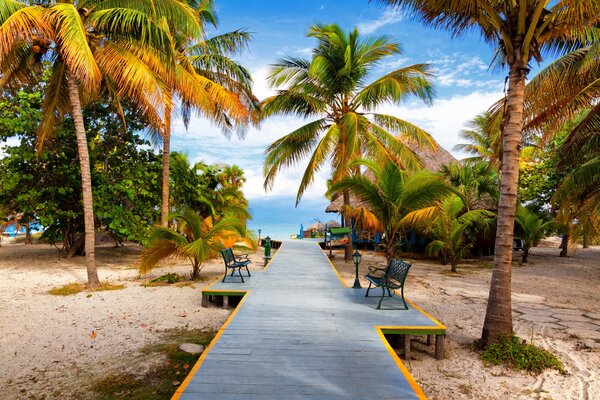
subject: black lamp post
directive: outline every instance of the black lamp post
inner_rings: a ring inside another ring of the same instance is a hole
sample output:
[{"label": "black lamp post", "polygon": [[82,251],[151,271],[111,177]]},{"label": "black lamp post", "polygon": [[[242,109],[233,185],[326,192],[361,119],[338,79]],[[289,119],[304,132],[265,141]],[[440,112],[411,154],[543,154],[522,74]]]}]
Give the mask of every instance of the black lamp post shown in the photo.
[{"label": "black lamp post", "polygon": [[352,256],[355,264],[356,270],[355,275],[355,279],[353,287],[354,289],[358,289],[362,288],[359,281],[358,276],[358,268],[361,261],[361,254],[356,250],[353,254]]}]

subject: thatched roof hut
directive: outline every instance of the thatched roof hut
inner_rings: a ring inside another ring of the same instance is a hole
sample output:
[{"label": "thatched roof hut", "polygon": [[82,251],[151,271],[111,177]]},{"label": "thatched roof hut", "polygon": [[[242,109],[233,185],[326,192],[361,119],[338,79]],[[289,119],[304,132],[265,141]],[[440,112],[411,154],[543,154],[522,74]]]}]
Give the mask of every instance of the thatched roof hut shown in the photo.
[{"label": "thatched roof hut", "polygon": [[[425,169],[436,172],[440,171],[441,167],[444,165],[458,161],[445,149],[439,145],[436,151],[420,147],[415,144],[407,143],[407,146],[411,148],[412,151],[418,155]],[[331,213],[339,213],[343,204],[343,196],[339,196],[333,200],[326,209],[326,212]],[[352,194],[350,194],[350,205],[353,207],[365,207],[364,202],[360,201]]]},{"label": "thatched roof hut", "polygon": [[306,231],[310,231],[315,230],[319,232],[324,232],[325,230],[325,223],[318,221],[305,228]]},{"label": "thatched roof hut", "polygon": [[327,227],[330,228],[341,227],[341,224],[339,222],[332,219],[326,223]]}]

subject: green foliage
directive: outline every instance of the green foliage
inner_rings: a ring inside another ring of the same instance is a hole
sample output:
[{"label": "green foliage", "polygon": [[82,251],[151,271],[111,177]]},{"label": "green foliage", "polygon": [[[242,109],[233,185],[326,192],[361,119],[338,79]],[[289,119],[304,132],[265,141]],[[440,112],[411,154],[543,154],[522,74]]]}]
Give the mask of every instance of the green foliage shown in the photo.
[{"label": "green foliage", "polygon": [[487,210],[470,210],[465,207],[464,199],[456,195],[448,197],[439,203],[439,205],[428,210],[411,212],[406,218],[406,223],[415,228],[420,229],[428,236],[434,239],[426,248],[428,254],[441,257],[443,263],[451,262],[451,272],[456,272],[456,268],[459,262],[467,255],[476,234],[490,230],[495,222],[495,214]]},{"label": "green foliage", "polygon": [[283,169],[297,165],[305,159],[310,158],[298,190],[296,202],[300,200],[303,193],[314,181],[315,173],[328,163],[332,166],[332,174],[335,182],[351,173],[349,165],[353,160],[364,157],[395,161],[398,165],[415,168],[419,166],[418,156],[399,139],[411,140],[425,147],[436,148],[436,143],[428,133],[416,126],[395,116],[380,114],[376,112],[378,106],[388,103],[400,104],[412,95],[429,105],[435,95],[428,66],[424,64],[412,65],[392,71],[372,81],[368,81],[369,74],[381,60],[401,53],[399,44],[387,36],[371,37],[361,37],[356,29],[346,33],[338,24],[311,26],[308,36],[316,39],[312,59],[289,57],[279,61],[272,67],[269,81],[273,87],[283,87],[277,94],[264,100],[262,104],[264,116],[281,115],[293,115],[315,119],[274,142],[266,150],[263,170],[265,188],[271,188],[277,175]]},{"label": "green foliage", "polygon": [[[148,149],[148,143],[135,134],[145,126],[140,116],[128,108],[124,110],[129,121],[125,130],[107,103],[95,103],[84,109],[90,153],[97,227],[106,231],[118,242],[129,240],[144,244],[148,239],[151,226],[158,216],[156,206],[160,201],[159,194],[160,158]],[[58,126],[42,151],[36,154],[34,126],[39,122],[39,114],[29,114],[29,108],[17,103],[17,115],[23,109],[23,118],[30,118],[34,122],[28,130],[4,132],[4,136],[17,136],[20,143],[3,148],[6,156],[0,160],[0,167],[4,173],[0,176],[0,202],[3,206],[5,215],[19,214],[21,223],[39,221],[46,229],[43,237],[51,242],[62,241],[68,253],[83,231],[80,175],[72,120],[66,119]],[[39,93],[30,95],[31,108],[35,109],[34,101],[40,102]],[[0,120],[12,118],[9,111]],[[19,100],[27,97],[21,93]]]},{"label": "green foliage", "polygon": [[152,283],[164,283],[171,284],[179,282],[181,277],[177,274],[173,273],[168,273],[166,274],[161,276],[150,281]]},{"label": "green foliage", "polygon": [[224,216],[212,215],[204,217],[191,210],[186,210],[180,214],[175,214],[171,217],[177,222],[174,229],[157,226],[154,229],[151,242],[142,253],[140,257],[140,273],[146,273],[153,268],[162,260],[168,257],[191,261],[192,267],[191,279],[197,279],[205,261],[217,257],[222,249],[236,246],[237,248],[250,249],[254,247],[254,241],[246,230],[245,222],[224,210]]},{"label": "green foliage", "polygon": [[486,362],[496,365],[505,364],[517,370],[522,370],[538,374],[547,369],[555,369],[562,373],[566,373],[562,362],[555,356],[549,352],[539,348],[531,344],[527,344],[514,334],[499,336],[498,342],[490,344],[481,355],[481,359]]},{"label": "green foliage", "polygon": [[[77,282],[68,284],[58,287],[53,288],[48,291],[49,294],[57,296],[67,296],[75,294],[86,291],[88,292],[120,290],[125,288],[125,284],[113,284],[107,281],[102,281],[99,287],[92,289],[81,283]],[[87,297],[92,297],[89,293]]]},{"label": "green foliage", "polygon": [[448,165],[444,165],[441,172],[445,175],[460,194],[465,202],[465,206],[469,209],[483,208],[491,210],[497,208],[499,195],[498,186],[498,172],[489,161],[475,159],[473,160],[463,160],[458,163],[452,163]]},{"label": "green foliage", "polygon": [[535,212],[523,207],[518,207],[517,209],[515,221],[515,229],[517,236],[523,240],[523,255],[522,262],[526,263],[529,252],[531,248],[537,246],[541,239],[550,234],[553,228],[554,223],[543,218]]},{"label": "green foliage", "polygon": [[364,228],[385,231],[386,255],[388,260],[394,257],[396,252],[395,241],[398,235],[405,230],[406,217],[411,213],[427,212],[428,209],[433,208],[446,196],[452,193],[452,190],[443,179],[441,175],[427,171],[423,171],[410,175],[391,161],[382,166],[369,160],[361,160],[350,165],[362,165],[366,166],[375,179],[371,179],[363,175],[356,175],[345,178],[331,187],[332,191],[348,190],[366,204],[364,207],[356,207],[350,210],[345,210]]},{"label": "green foliage", "polygon": [[224,209],[232,210],[235,205],[241,209],[237,216],[243,220],[246,219],[248,201],[242,191],[242,184],[245,180],[244,171],[235,165],[230,166],[223,164],[210,165],[201,162],[191,165],[186,154],[173,152],[171,158],[170,179],[171,183],[170,194],[171,198],[170,204],[177,210],[191,209],[203,215],[221,215]]}]

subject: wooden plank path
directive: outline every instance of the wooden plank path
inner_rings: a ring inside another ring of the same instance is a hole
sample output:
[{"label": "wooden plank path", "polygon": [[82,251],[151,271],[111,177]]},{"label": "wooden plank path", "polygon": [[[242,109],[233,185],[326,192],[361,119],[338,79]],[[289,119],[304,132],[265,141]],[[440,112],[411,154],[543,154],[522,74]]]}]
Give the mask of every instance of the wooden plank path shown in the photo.
[{"label": "wooden plank path", "polygon": [[[226,296],[246,294],[230,318],[201,357],[172,399],[326,399],[349,398],[390,399],[421,399],[426,397],[383,336],[384,332],[401,332],[445,334],[444,326],[411,304],[409,310],[400,310],[402,303],[395,299],[384,301],[382,310],[374,310],[379,297],[364,298],[364,290],[347,288],[342,285],[335,270],[316,243],[293,241],[284,243],[266,269],[261,272],[252,272],[252,277],[241,283],[239,277],[228,277],[226,283],[217,282],[202,292],[204,296]],[[374,289],[373,294],[380,294],[379,289]]]}]

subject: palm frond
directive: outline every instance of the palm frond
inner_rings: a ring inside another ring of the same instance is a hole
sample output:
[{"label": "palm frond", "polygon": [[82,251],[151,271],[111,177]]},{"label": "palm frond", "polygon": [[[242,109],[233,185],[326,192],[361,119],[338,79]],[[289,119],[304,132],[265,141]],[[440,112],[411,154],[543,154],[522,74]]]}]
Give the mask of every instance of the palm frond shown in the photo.
[{"label": "palm frond", "polygon": [[70,74],[80,81],[83,86],[88,90],[93,92],[98,91],[102,77],[100,70],[97,65],[87,39],[88,34],[83,22],[79,13],[73,4],[63,3],[59,3],[53,5],[45,11],[44,15],[52,27],[57,47],[58,52],[68,67]]}]

